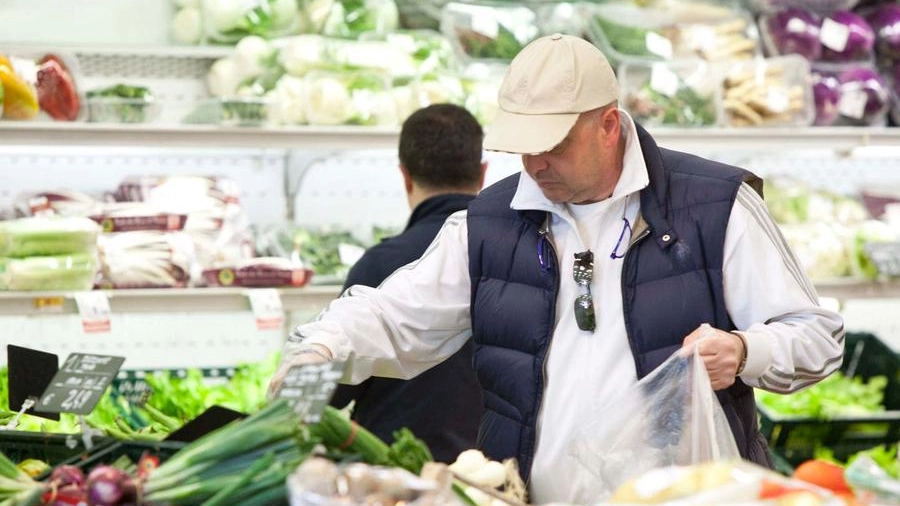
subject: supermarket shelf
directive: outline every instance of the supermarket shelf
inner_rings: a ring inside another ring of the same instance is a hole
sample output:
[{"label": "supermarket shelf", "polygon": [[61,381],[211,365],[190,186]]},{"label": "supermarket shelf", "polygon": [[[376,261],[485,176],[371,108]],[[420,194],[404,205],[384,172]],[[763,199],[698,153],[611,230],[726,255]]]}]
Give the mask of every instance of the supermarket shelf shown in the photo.
[{"label": "supermarket shelf", "polygon": [[[359,126],[258,128],[254,127],[229,127],[210,125],[143,125],[84,123],[66,123],[46,121],[0,123],[0,145],[86,145],[90,146],[181,147],[199,148],[208,147],[234,147],[300,149],[360,149],[395,148],[399,133],[395,127],[363,127]],[[660,146],[692,152],[706,152],[712,150],[757,150],[822,149],[846,151],[861,147],[876,146],[900,147],[900,128],[878,127],[821,127],[817,128],[777,128],[683,129],[657,128],[651,130]]]},{"label": "supermarket shelf", "polygon": [[282,128],[226,127],[211,125],[147,125],[37,122],[0,122],[0,144],[11,145],[81,145],[90,146],[195,148],[224,147],[311,149],[362,149],[395,148],[400,131],[394,128],[343,126],[337,127],[286,127]]},{"label": "supermarket shelf", "polygon": [[[153,289],[105,290],[109,298],[110,309],[113,314],[122,313],[137,313],[160,312],[164,313],[185,312],[217,312],[250,311],[248,292],[253,289],[243,288],[186,288],[184,289]],[[9,292],[0,294],[0,315],[43,315],[76,313],[77,309],[73,292]],[[318,311],[339,295],[341,286],[336,285],[278,289],[285,311]]]},{"label": "supermarket shelf", "polygon": [[[250,307],[247,288],[187,288],[183,289],[153,289],[105,290],[108,296],[112,313],[197,312],[216,312],[249,311]],[[70,314],[77,312],[73,292],[0,292],[0,315]],[[886,298],[900,297],[900,281],[873,282],[854,280],[836,280],[816,284],[819,296],[839,299]],[[340,285],[315,285],[307,287],[278,289],[285,311],[298,311],[305,310],[318,311],[340,295]]]},{"label": "supermarket shelf", "polygon": [[856,299],[889,298],[900,298],[900,280],[880,281],[863,281],[852,279],[845,280],[821,281],[815,283],[817,292],[820,297],[827,297],[841,300]]}]

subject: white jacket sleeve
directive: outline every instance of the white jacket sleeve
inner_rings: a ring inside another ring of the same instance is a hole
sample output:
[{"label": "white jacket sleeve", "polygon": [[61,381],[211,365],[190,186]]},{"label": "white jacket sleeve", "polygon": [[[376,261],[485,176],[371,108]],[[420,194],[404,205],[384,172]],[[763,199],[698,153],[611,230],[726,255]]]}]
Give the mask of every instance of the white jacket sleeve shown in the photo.
[{"label": "white jacket sleeve", "polygon": [[844,334],[843,320],[839,314],[821,307],[814,289],[768,212],[762,199],[746,185],[742,185],[732,210],[726,235],[723,269],[726,305],[733,322],[747,343],[747,360],[741,379],[751,386],[782,393],[792,392],[815,383],[839,368],[842,362]]},{"label": "white jacket sleeve", "polygon": [[450,216],[432,243],[421,258],[395,271],[377,289],[358,285],[349,287],[339,298],[330,303],[314,322],[298,326],[291,334],[285,350],[317,344],[327,347],[338,360],[348,360],[344,381],[356,384],[372,376],[391,377],[409,379],[439,363],[460,349],[472,335],[469,312],[470,284],[468,269],[467,233],[465,210]]}]

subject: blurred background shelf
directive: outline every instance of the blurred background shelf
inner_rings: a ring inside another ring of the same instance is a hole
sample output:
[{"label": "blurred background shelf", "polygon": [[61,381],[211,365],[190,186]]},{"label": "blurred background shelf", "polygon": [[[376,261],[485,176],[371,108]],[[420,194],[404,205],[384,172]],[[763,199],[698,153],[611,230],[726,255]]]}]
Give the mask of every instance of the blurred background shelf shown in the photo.
[{"label": "blurred background shelf", "polygon": [[[218,312],[251,311],[248,294],[254,289],[244,288],[176,288],[172,289],[148,289],[104,290],[108,297],[112,314],[127,313],[148,313],[172,311],[191,312]],[[0,292],[0,315],[40,315],[77,313],[74,292]],[[277,289],[285,311],[317,311],[340,294],[340,285],[325,285]]]}]

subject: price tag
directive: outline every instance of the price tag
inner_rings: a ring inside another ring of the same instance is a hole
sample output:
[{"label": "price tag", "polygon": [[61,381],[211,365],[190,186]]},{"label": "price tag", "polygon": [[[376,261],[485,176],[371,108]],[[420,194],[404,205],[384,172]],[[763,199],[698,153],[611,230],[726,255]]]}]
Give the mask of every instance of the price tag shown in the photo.
[{"label": "price tag", "polygon": [[84,333],[102,333],[111,331],[110,316],[111,312],[107,295],[101,291],[85,291],[75,293],[75,299],[82,321],[82,325]]},{"label": "price tag", "polygon": [[146,380],[146,374],[142,371],[137,371],[133,374],[121,373],[114,383],[114,389],[117,395],[123,398],[133,405],[141,406],[145,404],[152,393],[152,388]]},{"label": "price tag", "polygon": [[59,296],[53,296],[49,297],[37,297],[33,299],[33,307],[38,311],[44,313],[61,313],[64,309],[64,298]]},{"label": "price tag", "polygon": [[839,113],[844,116],[854,119],[860,119],[864,116],[865,108],[868,98],[866,92],[862,90],[850,90],[841,94],[838,104]]},{"label": "price tag", "polygon": [[784,87],[777,86],[775,87],[771,87],[766,90],[766,95],[765,102],[769,109],[774,113],[782,113],[789,110],[790,102],[790,98],[788,92]]},{"label": "price tag", "polygon": [[270,330],[281,329],[284,321],[284,314],[282,301],[277,290],[272,288],[249,290],[247,295],[250,301],[251,308],[256,320],[256,325],[259,330]]},{"label": "price tag", "polygon": [[344,362],[336,362],[332,361],[319,364],[311,364],[292,367],[286,374],[280,389],[277,393],[277,397],[287,399],[289,403],[305,423],[316,423],[329,402],[334,391],[343,374]]},{"label": "price tag", "polygon": [[837,52],[843,52],[847,45],[850,33],[850,29],[847,25],[837,22],[830,18],[825,18],[820,29],[820,41],[824,46]]},{"label": "price tag", "polygon": [[673,97],[677,92],[679,85],[679,77],[669,68],[665,64],[657,63],[652,66],[650,81],[650,88],[660,93],[669,97]]},{"label": "price tag", "polygon": [[84,415],[90,413],[118,372],[125,359],[121,357],[76,353],[72,353],[66,360],[62,366],[56,373],[48,386],[41,395],[36,406],[36,410],[57,413],[65,412]]},{"label": "price tag", "polygon": [[496,39],[499,34],[499,25],[496,19],[489,15],[485,15],[473,15],[471,19],[471,26],[472,30],[489,38]]},{"label": "price tag", "polygon": [[895,277],[900,276],[900,242],[886,242],[882,243],[867,243],[863,245],[864,250],[867,255],[869,260],[874,264],[879,274],[889,277]]},{"label": "price tag", "polygon": [[673,55],[673,46],[671,41],[667,38],[653,31],[646,32],[645,41],[645,45],[648,51],[665,59],[671,59]]}]

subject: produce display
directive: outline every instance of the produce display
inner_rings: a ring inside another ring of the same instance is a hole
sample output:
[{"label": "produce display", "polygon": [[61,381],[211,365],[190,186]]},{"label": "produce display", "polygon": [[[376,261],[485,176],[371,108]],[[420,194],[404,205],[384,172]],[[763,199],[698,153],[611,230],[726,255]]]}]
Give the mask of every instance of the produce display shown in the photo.
[{"label": "produce display", "polygon": [[117,84],[106,88],[90,90],[86,92],[88,115],[88,120],[92,122],[135,123],[142,123],[154,120],[160,111],[160,105],[155,102],[152,92],[147,87],[124,84]]},{"label": "produce display", "polygon": [[663,125],[667,126],[690,127],[713,126],[719,122],[719,104],[713,70],[706,65],[691,63],[684,65],[658,63],[626,62],[619,66],[618,71],[625,97],[623,103],[634,119],[648,126]]},{"label": "produce display", "polygon": [[752,21],[726,5],[696,1],[673,2],[661,7],[644,7],[631,2],[621,1],[600,4],[591,10],[592,16],[588,28],[589,39],[602,50],[614,64],[633,59],[641,60],[702,59],[708,61],[739,60],[754,57],[759,51],[755,26]]}]

